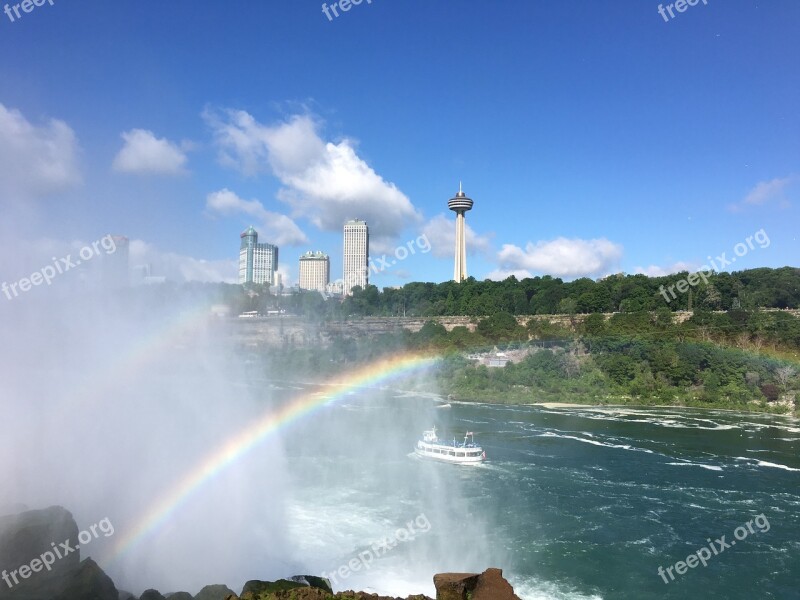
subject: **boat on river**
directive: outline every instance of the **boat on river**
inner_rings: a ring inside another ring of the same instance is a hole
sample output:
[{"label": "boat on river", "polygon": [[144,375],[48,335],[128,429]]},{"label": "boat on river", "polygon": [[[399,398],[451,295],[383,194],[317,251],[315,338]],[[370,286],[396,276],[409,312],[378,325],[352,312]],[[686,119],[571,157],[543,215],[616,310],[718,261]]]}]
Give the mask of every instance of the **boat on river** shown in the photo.
[{"label": "boat on river", "polygon": [[451,442],[438,439],[435,425],[432,429],[424,431],[422,439],[418,440],[415,450],[416,455],[422,458],[457,464],[479,464],[487,458],[485,452],[480,445],[475,443],[473,432],[466,432],[463,442],[459,442],[454,438]]}]

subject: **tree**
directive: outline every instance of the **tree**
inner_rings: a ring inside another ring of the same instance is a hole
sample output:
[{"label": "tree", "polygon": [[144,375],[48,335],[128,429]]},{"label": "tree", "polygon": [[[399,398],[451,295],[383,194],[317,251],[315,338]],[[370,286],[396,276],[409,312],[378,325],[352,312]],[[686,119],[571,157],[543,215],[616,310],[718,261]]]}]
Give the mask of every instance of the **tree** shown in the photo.
[{"label": "tree", "polygon": [[793,367],[789,366],[783,366],[775,369],[775,375],[777,380],[783,389],[786,391],[790,380],[794,377],[796,371]]},{"label": "tree", "polygon": [[585,334],[589,336],[598,336],[603,334],[605,330],[605,318],[603,314],[597,313],[593,313],[586,318],[583,323],[583,329]]},{"label": "tree", "polygon": [[485,337],[485,338],[494,342],[501,341],[513,341],[527,339],[527,334],[524,328],[519,325],[514,315],[504,311],[500,311],[480,321],[477,326],[476,331]]},{"label": "tree", "polygon": [[705,291],[705,298],[704,302],[706,307],[712,310],[717,310],[721,308],[722,302],[722,297],[720,293],[717,289],[713,284],[709,284]]}]

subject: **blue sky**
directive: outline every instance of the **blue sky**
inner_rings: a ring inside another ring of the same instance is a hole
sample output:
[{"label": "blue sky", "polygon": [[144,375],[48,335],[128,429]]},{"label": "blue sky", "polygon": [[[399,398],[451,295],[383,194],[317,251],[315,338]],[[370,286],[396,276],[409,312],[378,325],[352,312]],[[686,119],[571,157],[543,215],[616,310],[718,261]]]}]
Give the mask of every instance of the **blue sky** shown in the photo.
[{"label": "blue sky", "polygon": [[706,0],[665,22],[651,0],[575,1],[371,0],[327,20],[318,1],[117,2],[53,0],[13,21],[0,12],[0,204],[1,279],[25,276],[32,248],[96,240],[110,232],[133,239],[132,262],[152,262],[155,270],[176,279],[233,280],[240,231],[252,222],[264,241],[278,241],[285,278],[296,278],[298,255],[312,248],[331,254],[333,275],[341,270],[341,222],[352,217],[366,218],[373,232],[374,257],[426,235],[434,250],[414,254],[372,279],[379,287],[414,280],[443,281],[452,277],[453,220],[445,205],[461,181],[476,205],[466,218],[471,230],[469,272],[478,278],[547,273],[568,278],[642,271],[655,274],[700,266],[763,229],[769,240],[738,257],[733,269],[800,264],[797,237],[800,188],[800,64],[797,39],[800,5],[795,1]]}]

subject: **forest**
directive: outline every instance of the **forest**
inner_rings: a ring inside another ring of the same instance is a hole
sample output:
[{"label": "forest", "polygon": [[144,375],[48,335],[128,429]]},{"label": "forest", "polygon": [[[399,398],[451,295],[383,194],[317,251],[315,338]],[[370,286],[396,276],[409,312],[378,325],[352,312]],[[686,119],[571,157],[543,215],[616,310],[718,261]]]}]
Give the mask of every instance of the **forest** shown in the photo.
[{"label": "forest", "polygon": [[275,309],[317,320],[339,319],[363,316],[487,316],[502,311],[517,315],[579,314],[654,311],[660,308],[676,311],[694,310],[723,311],[740,309],[750,311],[761,308],[800,309],[800,269],[791,267],[776,268],[760,268],[731,273],[723,272],[700,277],[686,271],[662,277],[618,274],[595,280],[583,278],[567,282],[548,276],[519,279],[512,276],[502,281],[468,279],[461,283],[450,281],[439,283],[412,282],[400,287],[385,287],[381,290],[372,285],[354,289],[354,293],[343,300],[310,291],[301,291],[288,295],[279,295],[267,286],[216,285],[214,289],[217,301],[231,306],[233,314],[251,310],[264,312]]},{"label": "forest", "polygon": [[[336,336],[329,347],[301,348],[287,347],[269,356],[269,368],[307,378],[325,377],[387,355],[410,350],[442,357],[431,381],[424,380],[425,388],[456,400],[508,403],[558,402],[602,404],[677,405],[788,413],[796,411],[800,381],[797,366],[800,355],[800,318],[787,311],[697,311],[683,322],[677,323],[672,312],[663,308],[653,312],[617,313],[609,317],[596,312],[579,321],[558,324],[545,317],[531,317],[523,327],[515,315],[502,311],[476,321],[474,331],[463,325],[449,330],[434,320],[427,321],[420,330],[361,337]],[[487,362],[500,356],[516,356],[503,366],[487,366]]]},{"label": "forest", "polygon": [[[222,284],[188,284],[179,288],[167,285],[146,294],[159,294],[161,302],[170,303],[176,298],[228,305],[233,317],[243,311],[277,311],[323,325],[334,320],[342,324],[368,316],[403,316],[429,319],[420,330],[365,336],[338,335],[314,348],[290,345],[261,357],[268,372],[290,373],[297,379],[318,380],[385,355],[412,350],[434,354],[442,358],[431,382],[431,390],[458,400],[525,403],[546,401],[600,403],[667,404],[788,412],[798,410],[800,352],[800,269],[785,267],[712,274],[705,280],[685,272],[663,277],[616,275],[597,280],[583,279],[567,282],[546,276],[519,280],[430,283],[410,283],[400,288],[357,288],[353,295],[342,300],[311,291],[275,296],[265,285],[252,288]],[[447,330],[436,317],[469,316],[472,324]],[[498,353],[512,353],[515,358],[501,367],[485,364]],[[673,286],[677,293],[680,281],[688,281],[674,299],[661,291]]]}]

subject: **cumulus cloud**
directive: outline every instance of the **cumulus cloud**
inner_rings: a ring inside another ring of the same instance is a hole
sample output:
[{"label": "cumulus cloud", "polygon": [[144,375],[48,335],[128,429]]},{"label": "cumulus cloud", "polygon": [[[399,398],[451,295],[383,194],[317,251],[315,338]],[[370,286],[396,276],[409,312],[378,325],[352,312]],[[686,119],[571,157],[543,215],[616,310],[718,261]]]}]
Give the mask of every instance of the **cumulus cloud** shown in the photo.
[{"label": "cumulus cloud", "polygon": [[114,159],[112,167],[116,171],[135,174],[181,175],[186,173],[185,166],[187,162],[187,157],[183,150],[176,144],[164,138],[157,138],[152,131],[140,129],[133,129],[120,135],[124,141],[124,145]]},{"label": "cumulus cloud", "polygon": [[740,202],[729,205],[729,209],[734,212],[740,212],[745,209],[752,206],[761,206],[776,200],[782,208],[788,207],[789,203],[785,194],[787,189],[797,178],[791,176],[783,178],[776,178],[770,181],[764,181],[760,182],[753,188],[748,193]]},{"label": "cumulus cloud", "polygon": [[524,249],[510,244],[504,244],[497,256],[500,269],[494,273],[522,274],[531,272],[569,278],[573,278],[604,275],[613,271],[622,257],[622,246],[603,238],[587,240],[579,239],[569,239],[561,237],[550,241],[529,242]]},{"label": "cumulus cloud", "polygon": [[65,122],[53,118],[41,125],[32,124],[20,111],[0,105],[0,193],[0,203],[16,203],[28,201],[47,195],[62,192],[80,183],[82,179],[78,164],[79,149],[76,134]]},{"label": "cumulus cloud", "polygon": [[206,209],[209,213],[227,216],[238,214],[244,214],[252,217],[260,223],[258,230],[260,239],[278,245],[299,245],[308,243],[308,238],[293,220],[287,216],[266,210],[262,203],[257,200],[244,200],[228,189],[224,189],[208,194],[206,202]]},{"label": "cumulus cloud", "polygon": [[527,278],[533,277],[530,271],[524,269],[512,270],[495,269],[486,275],[486,278],[495,281],[503,281],[509,277],[513,276],[520,280]]},{"label": "cumulus cloud", "polygon": [[420,222],[420,215],[408,198],[392,183],[386,181],[358,155],[353,141],[345,139],[336,143],[324,140],[320,134],[320,123],[307,115],[295,115],[285,121],[271,126],[262,124],[245,111],[231,110],[216,112],[206,110],[203,116],[212,130],[221,162],[251,176],[267,172],[278,178],[283,186],[277,198],[292,208],[292,216],[306,218],[321,230],[340,231],[347,220],[357,218],[367,221],[370,228],[371,242],[378,248],[385,246],[406,227]]},{"label": "cumulus cloud", "polygon": [[196,258],[171,252],[162,252],[157,247],[142,240],[130,240],[129,247],[129,263],[134,272],[143,265],[149,265],[151,276],[163,276],[172,281],[182,282],[189,281],[238,283],[238,264],[236,260],[208,260]]},{"label": "cumulus cloud", "polygon": [[696,272],[700,268],[696,265],[682,261],[677,262],[666,266],[651,265],[646,267],[637,266],[634,270],[634,274],[644,274],[650,277],[659,277],[681,272]]},{"label": "cumulus cloud", "polygon": [[[443,214],[439,214],[424,225],[422,230],[430,242],[431,246],[431,253],[435,256],[442,258],[453,258],[455,246],[455,219],[449,219]],[[491,247],[491,240],[489,236],[478,235],[467,222],[466,227],[466,242],[468,254],[489,254]]]}]

